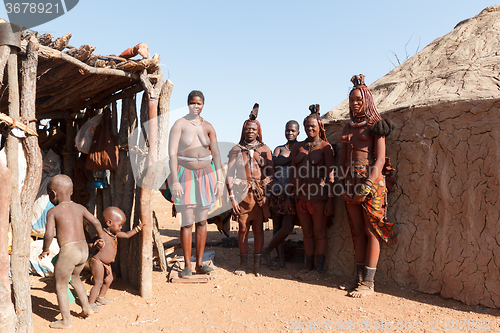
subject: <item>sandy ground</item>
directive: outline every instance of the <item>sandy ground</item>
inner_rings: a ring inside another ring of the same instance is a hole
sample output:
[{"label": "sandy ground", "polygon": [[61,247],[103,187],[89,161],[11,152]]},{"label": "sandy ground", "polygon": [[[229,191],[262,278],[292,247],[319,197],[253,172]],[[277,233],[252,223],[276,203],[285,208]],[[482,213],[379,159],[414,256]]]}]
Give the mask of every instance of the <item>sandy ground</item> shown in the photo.
[{"label": "sandy ground", "polygon": [[[265,276],[257,278],[250,273],[240,278],[232,273],[238,265],[238,248],[206,247],[206,251],[215,250],[214,263],[218,268],[214,278],[205,284],[187,284],[167,283],[166,275],[156,269],[153,275],[153,298],[143,300],[130,285],[121,281],[114,282],[107,294],[107,298],[116,298],[111,305],[103,306],[103,311],[85,319],[77,317],[81,307],[73,303],[70,307],[73,316],[73,327],[70,331],[85,333],[106,332],[261,332],[327,331],[414,332],[446,331],[455,332],[500,330],[500,310],[466,305],[459,302],[379,283],[373,296],[360,299],[347,297],[345,292],[336,288],[344,279],[324,276],[314,281],[302,282],[293,278],[294,274],[303,267],[300,263],[287,263],[286,268],[275,272],[264,267]],[[48,326],[50,322],[60,318],[53,279],[33,277],[31,278],[32,288],[33,318],[35,332],[54,332]],[[155,194],[153,204],[158,216],[163,242],[168,245],[178,242],[179,222],[171,218],[170,206],[159,194]],[[214,225],[209,225],[208,241],[220,241],[224,236],[219,233]],[[293,239],[301,239],[301,230],[296,226]],[[231,236],[237,236],[236,224],[232,224]],[[266,244],[272,236],[272,230],[266,230]],[[91,285],[86,284],[86,288],[90,291]],[[254,249],[250,245],[249,254]],[[179,249],[175,254],[182,255]]]}]

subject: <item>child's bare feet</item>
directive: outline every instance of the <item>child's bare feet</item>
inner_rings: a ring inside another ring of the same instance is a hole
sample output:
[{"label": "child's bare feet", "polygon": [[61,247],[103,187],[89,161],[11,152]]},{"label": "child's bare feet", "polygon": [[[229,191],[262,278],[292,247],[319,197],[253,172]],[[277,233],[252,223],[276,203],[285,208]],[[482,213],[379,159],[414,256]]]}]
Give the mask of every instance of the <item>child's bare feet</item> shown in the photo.
[{"label": "child's bare feet", "polygon": [[90,304],[91,310],[92,308],[93,313],[97,313],[102,311],[102,308],[95,303],[91,305]]},{"label": "child's bare feet", "polygon": [[71,321],[67,320],[68,321],[63,320],[59,320],[59,321],[52,322],[49,326],[49,327],[59,329],[67,329],[72,328],[72,326]]},{"label": "child's bare feet", "polygon": [[98,298],[97,296],[96,304],[99,305],[108,305],[112,303],[112,300],[109,299],[103,296],[104,297],[99,296]]},{"label": "child's bare feet", "polygon": [[81,316],[79,317],[86,318],[90,316],[90,315],[94,314],[94,312],[91,306],[89,304],[88,307],[83,308],[82,306],[82,311],[79,315]]}]

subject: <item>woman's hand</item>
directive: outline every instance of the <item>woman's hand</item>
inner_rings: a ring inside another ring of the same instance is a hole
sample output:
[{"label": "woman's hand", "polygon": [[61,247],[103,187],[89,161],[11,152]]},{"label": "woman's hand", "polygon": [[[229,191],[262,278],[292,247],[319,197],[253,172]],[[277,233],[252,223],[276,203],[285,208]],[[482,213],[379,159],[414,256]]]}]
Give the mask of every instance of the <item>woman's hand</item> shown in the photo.
[{"label": "woman's hand", "polygon": [[286,197],[288,198],[285,201],[284,206],[285,210],[290,212],[293,210],[294,204],[295,206],[294,199],[293,201],[290,197]]},{"label": "woman's hand", "polygon": [[171,189],[172,197],[175,199],[181,199],[184,194],[183,188],[182,188],[181,184],[177,182],[177,183],[172,184]]},{"label": "woman's hand", "polygon": [[218,181],[216,184],[215,191],[214,195],[217,200],[221,197],[222,197],[224,190],[224,184],[222,182]]},{"label": "woman's hand", "polygon": [[259,206],[260,207],[264,206],[267,201],[268,200],[266,196],[262,196],[260,200],[257,201],[257,202]]},{"label": "woman's hand", "polygon": [[344,192],[342,195],[347,204],[361,204],[364,200],[365,202],[366,196],[356,194],[352,197],[349,196]]},{"label": "woman's hand", "polygon": [[231,200],[232,209],[233,213],[233,216],[237,216],[236,217],[240,215],[240,208],[238,203],[233,197],[233,200]]}]

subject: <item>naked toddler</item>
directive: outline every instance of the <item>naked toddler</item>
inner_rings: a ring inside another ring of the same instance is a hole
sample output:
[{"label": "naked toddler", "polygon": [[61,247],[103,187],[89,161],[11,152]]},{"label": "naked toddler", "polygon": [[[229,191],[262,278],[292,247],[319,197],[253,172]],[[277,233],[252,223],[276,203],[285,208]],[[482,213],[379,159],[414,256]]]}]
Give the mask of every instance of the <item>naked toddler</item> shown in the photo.
[{"label": "naked toddler", "polygon": [[99,242],[104,242],[99,244],[101,248],[98,253],[90,258],[90,265],[94,281],[94,285],[90,291],[89,302],[94,312],[98,312],[102,309],[97,305],[106,305],[112,302],[104,296],[113,280],[113,276],[110,264],[114,262],[117,252],[117,238],[129,238],[141,231],[144,224],[139,219],[139,225],[133,229],[127,232],[121,232],[122,226],[126,220],[126,217],[122,210],[116,207],[109,207],[103,211],[103,220],[102,224],[105,234]]},{"label": "naked toddler", "polygon": [[49,254],[49,248],[54,237],[54,230],[57,231],[57,240],[60,247],[59,257],[55,265],[55,275],[57,299],[62,316],[62,320],[50,323],[50,328],[72,328],[68,299],[67,288],[71,276],[71,284],[76,291],[82,307],[81,315],[85,317],[93,313],[89,304],[85,288],[80,279],[80,275],[88,256],[88,246],[85,239],[83,223],[84,218],[93,224],[100,238],[105,236],[99,221],[83,206],[71,201],[71,196],[73,192],[73,184],[71,178],[65,175],[57,175],[52,178],[47,186],[50,202],[56,206],[47,211],[47,223],[43,246],[43,251],[40,255],[40,260]]}]

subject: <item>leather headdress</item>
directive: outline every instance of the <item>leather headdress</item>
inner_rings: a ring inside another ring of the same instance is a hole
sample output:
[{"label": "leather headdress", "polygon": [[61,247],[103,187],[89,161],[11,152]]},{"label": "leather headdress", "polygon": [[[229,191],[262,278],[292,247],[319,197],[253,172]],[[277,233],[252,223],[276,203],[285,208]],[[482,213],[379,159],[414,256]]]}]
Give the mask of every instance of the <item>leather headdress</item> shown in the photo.
[{"label": "leather headdress", "polygon": [[320,115],[319,111],[320,109],[320,105],[318,104],[313,104],[309,106],[309,111],[310,109],[311,114],[318,114],[318,116]]},{"label": "leather headdress", "polygon": [[360,75],[354,75],[351,79],[352,84],[353,82],[354,87],[360,86],[361,85],[365,86],[364,80],[365,76],[362,74],[358,74]]},{"label": "leather headdress", "polygon": [[259,108],[259,104],[257,103],[255,103],[251,112],[249,116],[249,120],[251,120],[253,121],[257,119]]}]

